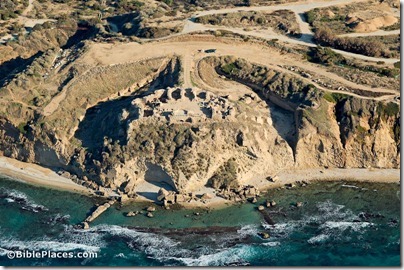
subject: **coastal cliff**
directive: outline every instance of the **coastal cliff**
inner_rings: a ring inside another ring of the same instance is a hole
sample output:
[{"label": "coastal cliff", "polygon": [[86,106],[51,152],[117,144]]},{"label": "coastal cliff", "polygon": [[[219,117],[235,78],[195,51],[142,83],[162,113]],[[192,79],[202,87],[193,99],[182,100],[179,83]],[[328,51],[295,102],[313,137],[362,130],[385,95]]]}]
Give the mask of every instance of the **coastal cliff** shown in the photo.
[{"label": "coastal cliff", "polygon": [[[218,190],[237,189],[241,186],[247,186],[257,177],[266,178],[284,170],[316,168],[400,168],[400,109],[398,104],[372,100],[323,91],[299,77],[237,59],[226,57],[207,60],[215,69],[218,74],[250,87],[252,91],[235,99],[195,87],[185,89],[177,86],[180,82],[181,61],[176,57],[169,59],[158,58],[120,66],[84,70],[82,66],[65,66],[65,75],[72,74],[64,89],[71,95],[57,104],[48,103],[38,110],[24,107],[16,109],[10,106],[4,109],[0,123],[0,155],[49,167],[71,178],[76,182],[102,192],[107,189],[130,197],[136,196],[137,187],[146,182],[163,182],[176,192],[184,194],[208,187]],[[125,78],[126,74],[131,74],[130,80],[113,85],[105,76]],[[107,89],[98,93],[96,87]]]}]

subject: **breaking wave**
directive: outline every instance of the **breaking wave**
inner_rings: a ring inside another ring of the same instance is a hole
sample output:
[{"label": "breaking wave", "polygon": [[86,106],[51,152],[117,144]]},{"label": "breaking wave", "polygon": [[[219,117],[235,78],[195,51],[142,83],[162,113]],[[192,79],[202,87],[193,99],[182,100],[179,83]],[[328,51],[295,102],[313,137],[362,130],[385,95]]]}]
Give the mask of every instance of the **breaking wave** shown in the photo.
[{"label": "breaking wave", "polygon": [[62,242],[54,241],[26,241],[12,240],[9,239],[5,240],[1,240],[0,245],[1,249],[6,250],[24,250],[37,251],[46,250],[58,252],[62,251],[66,251],[81,250],[91,252],[95,252],[99,251],[99,247],[86,245],[77,243]]},{"label": "breaking wave", "polygon": [[36,212],[47,211],[49,210],[44,206],[39,204],[37,204],[28,198],[28,196],[24,193],[16,190],[12,190],[4,188],[0,188],[0,198],[2,198],[8,203],[15,203],[19,205],[21,209],[32,212]]}]

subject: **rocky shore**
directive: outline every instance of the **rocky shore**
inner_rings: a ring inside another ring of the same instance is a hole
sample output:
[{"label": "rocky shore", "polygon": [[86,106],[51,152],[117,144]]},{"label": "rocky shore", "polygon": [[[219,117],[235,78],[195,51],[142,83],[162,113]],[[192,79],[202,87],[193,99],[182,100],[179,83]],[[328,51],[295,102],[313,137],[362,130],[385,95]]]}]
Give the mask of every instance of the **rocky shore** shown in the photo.
[{"label": "rocky shore", "polygon": [[64,178],[51,170],[34,164],[21,162],[16,160],[4,157],[0,157],[0,175],[9,177],[15,180],[34,185],[47,187],[94,196],[98,196],[111,199],[110,205],[116,200],[122,203],[139,202],[153,202],[166,207],[170,207],[170,205],[177,204],[187,208],[196,208],[201,207],[218,208],[225,207],[230,204],[249,201],[253,202],[265,191],[272,188],[283,188],[287,189],[314,181],[337,181],[382,182],[387,183],[400,182],[400,169],[376,169],[372,168],[364,169],[316,169],[294,170],[279,172],[276,176],[270,177],[266,177],[258,176],[252,180],[250,185],[241,186],[235,189],[205,189],[190,193],[182,194],[162,188],[158,191],[154,200],[140,195],[141,192],[132,198],[125,197],[122,201],[122,195],[109,193],[97,194],[90,189],[75,183],[70,179]]}]

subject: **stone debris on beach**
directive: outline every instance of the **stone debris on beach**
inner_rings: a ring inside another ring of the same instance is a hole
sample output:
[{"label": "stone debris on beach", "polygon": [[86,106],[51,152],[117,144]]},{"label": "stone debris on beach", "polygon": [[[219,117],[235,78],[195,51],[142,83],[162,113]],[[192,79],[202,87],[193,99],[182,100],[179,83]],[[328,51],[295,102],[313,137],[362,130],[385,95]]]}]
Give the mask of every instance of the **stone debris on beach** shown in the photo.
[{"label": "stone debris on beach", "polygon": [[201,196],[201,200],[208,200],[213,198],[211,194],[207,193],[205,193]]},{"label": "stone debris on beach", "polygon": [[240,186],[239,188],[235,189],[221,189],[217,191],[217,196],[218,196],[231,201],[240,202],[248,200],[251,202],[255,200],[253,199],[256,198],[260,196],[260,191],[255,187],[251,185],[246,185],[248,186]]},{"label": "stone debris on beach", "polygon": [[158,201],[162,201],[169,195],[169,191],[165,190],[167,189],[161,188],[160,189],[158,192],[158,196],[157,199]]},{"label": "stone debris on beach", "polygon": [[146,215],[147,217],[152,218],[155,216],[150,212],[149,211]]},{"label": "stone debris on beach", "polygon": [[303,203],[301,202],[296,202],[296,207],[298,207],[298,208],[303,206]]},{"label": "stone debris on beach", "polygon": [[263,205],[259,205],[261,206],[258,206],[258,210],[261,211],[263,211],[265,209]]},{"label": "stone debris on beach", "polygon": [[150,206],[146,208],[146,211],[151,212],[157,211],[155,210],[157,209],[153,206]]},{"label": "stone debris on beach", "polygon": [[277,182],[279,179],[279,177],[277,176],[268,176],[266,179],[271,182]]},{"label": "stone debris on beach", "polygon": [[296,187],[296,184],[294,183],[287,183],[289,184],[285,184],[286,189],[290,189]]},{"label": "stone debris on beach", "polygon": [[198,198],[195,193],[178,193],[174,191],[168,191],[164,188],[160,188],[158,192],[157,201],[162,202],[164,207],[167,207],[172,204],[179,203],[183,203],[201,200],[199,201],[205,202],[213,198],[212,194],[205,193]]}]

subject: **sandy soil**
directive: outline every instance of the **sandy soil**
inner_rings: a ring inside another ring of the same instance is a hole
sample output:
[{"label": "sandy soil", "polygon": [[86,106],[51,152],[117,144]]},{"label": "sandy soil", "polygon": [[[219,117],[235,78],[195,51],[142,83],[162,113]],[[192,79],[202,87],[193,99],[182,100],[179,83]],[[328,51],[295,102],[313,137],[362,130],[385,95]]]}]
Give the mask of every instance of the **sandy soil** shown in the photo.
[{"label": "sandy soil", "polygon": [[71,180],[60,176],[53,171],[35,164],[27,163],[15,160],[10,158],[4,157],[0,157],[0,175],[3,176],[9,177],[15,180],[30,184],[52,188],[84,194],[91,195],[95,193],[91,190],[75,183]]},{"label": "sandy soil", "polygon": [[[353,88],[371,92],[385,92],[393,95],[397,93],[395,90],[369,87],[350,82],[334,73],[328,72],[314,64],[303,60],[298,56],[290,54],[281,54],[275,50],[255,44],[248,44],[231,41],[214,42],[207,37],[205,41],[201,39],[197,41],[188,40],[156,42],[143,44],[132,43],[118,44],[104,44],[102,43],[92,44],[90,50],[77,62],[90,65],[111,65],[126,62],[132,62],[155,57],[159,57],[176,54],[186,59],[184,71],[185,82],[189,85],[191,81],[189,71],[193,69],[189,65],[196,62],[208,55],[198,53],[198,50],[204,50],[212,48],[217,49],[215,56],[233,55],[239,57],[247,59],[252,62],[257,64],[269,66],[275,69],[281,69],[277,66],[281,63],[300,67],[314,73],[331,79],[349,88]],[[353,93],[345,92],[345,94],[354,95]],[[282,69],[283,73],[289,71]],[[191,60],[189,54],[191,52]],[[361,96],[358,97],[366,98]]]}]

